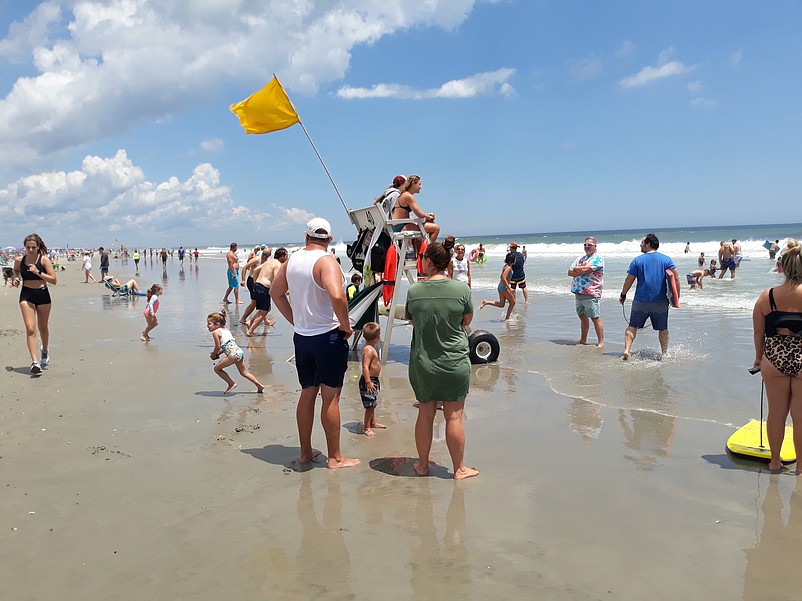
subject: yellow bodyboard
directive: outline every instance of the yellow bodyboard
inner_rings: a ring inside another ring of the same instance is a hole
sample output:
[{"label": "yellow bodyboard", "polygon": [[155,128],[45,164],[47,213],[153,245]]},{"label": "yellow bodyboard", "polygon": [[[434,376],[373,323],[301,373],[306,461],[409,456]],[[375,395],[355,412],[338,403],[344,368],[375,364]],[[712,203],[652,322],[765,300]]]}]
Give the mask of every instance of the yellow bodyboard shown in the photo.
[{"label": "yellow bodyboard", "polygon": [[[727,448],[733,453],[770,460],[770,451],[766,429],[766,424],[757,420],[752,420],[734,432],[727,441]],[[795,448],[793,442],[793,426],[786,425],[785,435],[780,452],[780,460],[785,463],[796,461]],[[761,436],[761,425],[763,447],[760,446]]]}]

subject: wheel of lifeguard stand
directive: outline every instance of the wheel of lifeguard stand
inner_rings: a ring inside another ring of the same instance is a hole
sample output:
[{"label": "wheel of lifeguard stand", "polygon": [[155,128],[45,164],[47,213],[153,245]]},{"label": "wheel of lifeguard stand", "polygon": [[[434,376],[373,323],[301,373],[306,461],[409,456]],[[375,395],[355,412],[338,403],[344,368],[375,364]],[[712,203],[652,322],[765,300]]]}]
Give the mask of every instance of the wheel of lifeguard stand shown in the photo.
[{"label": "wheel of lifeguard stand", "polygon": [[497,361],[500,353],[500,345],[498,340],[494,335],[489,332],[481,330],[475,330],[469,336],[469,355],[471,364],[484,364]]}]

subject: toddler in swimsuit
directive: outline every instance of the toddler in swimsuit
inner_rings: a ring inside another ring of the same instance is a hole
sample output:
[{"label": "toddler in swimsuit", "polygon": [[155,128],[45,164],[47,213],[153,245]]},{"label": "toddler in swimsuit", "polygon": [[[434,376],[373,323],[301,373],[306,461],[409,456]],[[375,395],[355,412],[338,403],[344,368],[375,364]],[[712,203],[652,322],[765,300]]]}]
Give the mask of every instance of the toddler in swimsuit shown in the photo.
[{"label": "toddler in swimsuit", "polygon": [[217,363],[214,369],[215,373],[229,385],[224,394],[232,391],[237,385],[224,370],[227,366],[235,365],[241,375],[256,385],[258,394],[263,392],[264,386],[245,368],[244,353],[234,339],[232,334],[226,327],[226,311],[217,312],[207,315],[207,328],[212,334],[216,345],[210,354],[212,360],[218,359],[221,355],[225,355],[223,359]]}]

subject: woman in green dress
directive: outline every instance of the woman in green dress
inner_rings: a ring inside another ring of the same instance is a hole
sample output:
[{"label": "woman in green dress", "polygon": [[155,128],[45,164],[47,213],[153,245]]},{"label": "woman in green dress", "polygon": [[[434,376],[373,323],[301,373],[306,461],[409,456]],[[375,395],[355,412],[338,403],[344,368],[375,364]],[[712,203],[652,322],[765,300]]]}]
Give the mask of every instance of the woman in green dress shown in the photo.
[{"label": "woman in green dress", "polygon": [[465,283],[449,279],[446,274],[454,241],[450,239],[445,244],[430,243],[423,255],[423,264],[428,279],[411,286],[406,300],[406,312],[413,325],[409,370],[409,378],[418,402],[418,415],[415,427],[415,438],[419,459],[413,467],[419,475],[427,475],[429,470],[433,428],[438,402],[442,402],[446,426],[446,442],[452,460],[455,480],[478,475],[478,471],[463,464],[465,437],[462,419],[465,399],[468,393],[471,371],[468,339],[464,327],[470,324],[474,312],[470,290]]}]

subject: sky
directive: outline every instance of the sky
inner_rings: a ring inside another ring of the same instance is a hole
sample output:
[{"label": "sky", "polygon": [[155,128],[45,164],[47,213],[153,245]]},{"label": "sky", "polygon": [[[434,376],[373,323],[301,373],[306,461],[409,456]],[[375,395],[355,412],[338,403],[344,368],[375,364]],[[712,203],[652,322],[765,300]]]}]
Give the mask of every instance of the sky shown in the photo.
[{"label": "sky", "polygon": [[49,246],[195,246],[302,241],[305,222],[314,215],[331,220],[335,240],[353,240],[356,231],[300,125],[266,135],[246,135],[228,107],[254,93],[278,75],[349,208],[367,207],[399,174],[419,173],[424,184],[417,202],[428,212],[435,212],[444,233],[456,236],[802,222],[802,1],[725,0],[644,2],[639,0],[130,0],[25,2],[0,0],[0,245],[20,246],[27,233],[38,232]]}]

